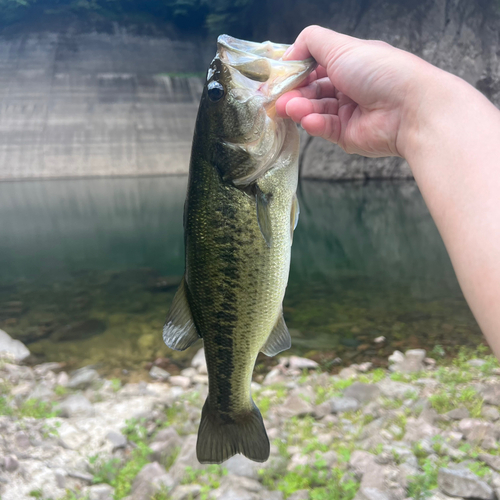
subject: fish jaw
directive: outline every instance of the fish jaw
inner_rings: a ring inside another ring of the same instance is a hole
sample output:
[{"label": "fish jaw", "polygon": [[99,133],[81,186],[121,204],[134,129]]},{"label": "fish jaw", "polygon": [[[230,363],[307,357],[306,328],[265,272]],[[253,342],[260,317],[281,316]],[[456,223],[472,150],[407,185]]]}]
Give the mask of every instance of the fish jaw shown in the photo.
[{"label": "fish jaw", "polygon": [[276,100],[286,92],[300,85],[317,66],[316,61],[312,58],[296,61],[284,61],[282,57],[290,46],[286,44],[279,44],[268,41],[259,43],[242,40],[226,35],[219,35],[217,42],[217,57],[234,71],[231,72],[235,86],[239,87],[252,88],[256,94],[264,95],[264,107],[272,109]]}]

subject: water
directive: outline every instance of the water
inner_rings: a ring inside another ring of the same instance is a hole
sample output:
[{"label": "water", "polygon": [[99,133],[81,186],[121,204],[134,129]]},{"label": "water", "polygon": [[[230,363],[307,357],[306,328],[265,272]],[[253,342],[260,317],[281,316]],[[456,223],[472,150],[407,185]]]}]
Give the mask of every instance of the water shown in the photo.
[{"label": "water", "polygon": [[[168,357],[174,370],[182,365],[187,355],[167,350],[161,339],[161,327],[183,269],[182,215],[186,177],[137,178],[14,182],[0,184],[0,328],[27,343],[37,361],[65,360],[70,368],[95,363],[105,374],[146,374],[145,365],[159,357]],[[285,317],[293,336],[294,349],[326,363],[339,356],[346,362],[370,360],[381,363],[394,348],[424,347],[430,350],[437,344],[450,348],[460,344],[477,345],[483,338],[464,300],[442,242],[414,182],[323,183],[303,181],[300,190],[301,214],[294,240],[290,278],[284,305]],[[372,342],[379,335],[388,339],[382,345]]]}]

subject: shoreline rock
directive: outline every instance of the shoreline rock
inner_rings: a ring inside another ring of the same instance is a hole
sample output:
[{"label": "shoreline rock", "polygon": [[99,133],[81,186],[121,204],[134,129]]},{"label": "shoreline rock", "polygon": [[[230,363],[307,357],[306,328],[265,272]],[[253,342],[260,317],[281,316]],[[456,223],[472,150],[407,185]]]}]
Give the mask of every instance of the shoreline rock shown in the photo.
[{"label": "shoreline rock", "polygon": [[[149,500],[156,492],[171,500],[201,499],[206,494],[213,500],[241,498],[252,500],[308,499],[312,489],[327,491],[335,486],[345,498],[403,500],[411,494],[431,498],[478,498],[492,500],[500,495],[498,401],[500,382],[498,364],[491,356],[442,366],[427,362],[425,351],[409,351],[391,356],[392,366],[411,359],[419,370],[373,369],[369,366],[351,365],[336,376],[322,371],[313,361],[297,357],[282,357],[266,377],[263,385],[252,383],[253,396],[262,413],[271,441],[271,457],[265,464],[254,463],[239,454],[220,466],[198,464],[195,451],[201,409],[208,391],[204,353],[201,349],[181,375],[155,378],[153,382],[121,385],[102,379],[92,367],[85,367],[64,378],[61,363],[48,363],[31,367],[0,360],[0,435],[0,493],[2,500],[30,500],[35,495],[42,500],[84,499],[93,500]],[[65,385],[56,383],[65,378]]]}]

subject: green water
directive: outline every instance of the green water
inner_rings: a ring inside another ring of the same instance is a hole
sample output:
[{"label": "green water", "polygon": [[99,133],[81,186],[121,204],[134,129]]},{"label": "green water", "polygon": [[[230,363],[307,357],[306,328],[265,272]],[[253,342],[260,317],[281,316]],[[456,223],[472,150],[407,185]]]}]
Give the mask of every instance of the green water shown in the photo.
[{"label": "green water", "polygon": [[[107,374],[146,373],[145,364],[163,356],[182,366],[185,356],[167,349],[161,341],[161,328],[183,266],[182,213],[186,182],[184,177],[139,178],[16,182],[0,184],[0,328],[27,343],[37,361],[65,360],[70,368],[93,363]],[[294,349],[326,363],[338,355],[347,363],[368,360],[381,362],[396,348],[445,346],[477,345],[483,338],[462,296],[450,262],[436,228],[414,182],[324,183],[303,181],[300,190],[301,216],[294,240],[290,278],[284,305],[285,317],[292,332]],[[375,345],[373,339],[383,334],[388,341]]]}]

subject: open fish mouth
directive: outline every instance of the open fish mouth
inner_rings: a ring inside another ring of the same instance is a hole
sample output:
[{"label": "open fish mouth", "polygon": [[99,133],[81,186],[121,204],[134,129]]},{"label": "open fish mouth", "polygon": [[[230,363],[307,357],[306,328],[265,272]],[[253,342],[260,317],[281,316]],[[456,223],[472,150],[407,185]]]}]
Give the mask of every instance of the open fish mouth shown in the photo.
[{"label": "open fish mouth", "polygon": [[232,77],[233,85],[244,88],[249,88],[265,96],[265,106],[273,105],[277,98],[286,92],[296,87],[316,68],[317,64],[313,58],[299,61],[283,61],[282,57],[290,45],[278,44],[268,41],[259,43],[242,40],[225,35],[220,35],[217,41],[218,55],[222,62],[232,69]]}]

